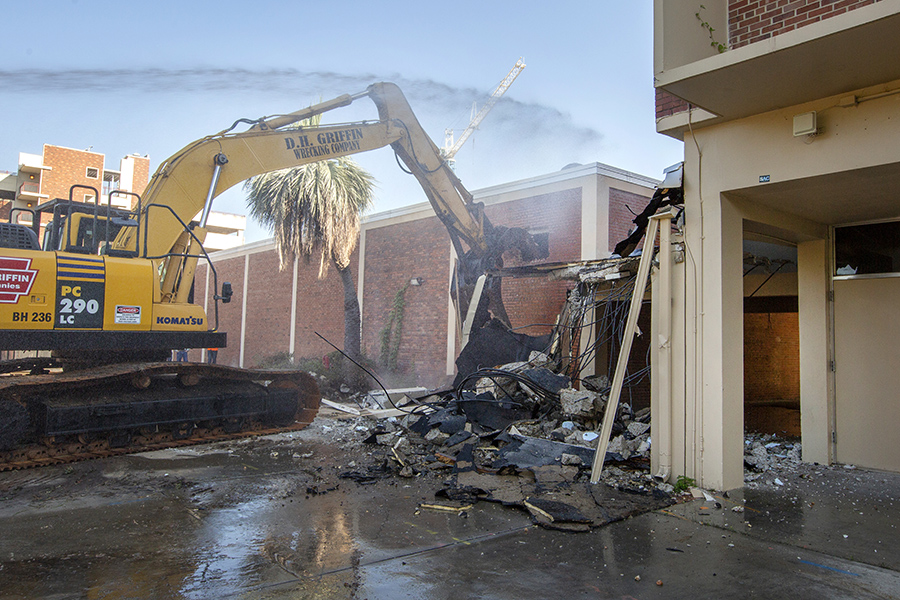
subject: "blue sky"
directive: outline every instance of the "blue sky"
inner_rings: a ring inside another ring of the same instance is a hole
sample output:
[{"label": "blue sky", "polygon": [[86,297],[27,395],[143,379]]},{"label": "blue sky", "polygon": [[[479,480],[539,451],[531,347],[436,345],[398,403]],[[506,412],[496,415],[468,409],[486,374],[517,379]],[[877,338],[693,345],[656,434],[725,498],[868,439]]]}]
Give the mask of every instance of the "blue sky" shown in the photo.
[{"label": "blue sky", "polygon": [[[457,156],[457,173],[470,190],[556,171],[570,163],[601,162],[653,177],[682,158],[682,144],[655,133],[652,76],[652,4],[649,0],[534,3],[520,2],[356,2],[157,0],[153,2],[108,2],[97,0],[3,1],[5,27],[0,46],[4,60],[0,73],[0,105],[5,119],[0,150],[0,170],[15,171],[19,152],[40,153],[43,142],[105,153],[109,168],[117,168],[120,157],[134,152],[151,156],[151,170],[190,141],[229,127],[236,119],[290,112],[321,100],[362,90],[371,82],[387,80],[399,84],[426,130],[440,147],[447,126],[460,132],[468,123],[473,101],[480,107],[521,55],[528,66]],[[377,178],[376,213],[426,200],[414,180],[401,172],[388,148],[353,157]],[[325,117],[332,122],[378,118],[373,105],[364,99]],[[237,186],[217,199],[216,210],[244,213],[244,194]],[[248,228],[249,241],[269,235],[253,223]]]}]

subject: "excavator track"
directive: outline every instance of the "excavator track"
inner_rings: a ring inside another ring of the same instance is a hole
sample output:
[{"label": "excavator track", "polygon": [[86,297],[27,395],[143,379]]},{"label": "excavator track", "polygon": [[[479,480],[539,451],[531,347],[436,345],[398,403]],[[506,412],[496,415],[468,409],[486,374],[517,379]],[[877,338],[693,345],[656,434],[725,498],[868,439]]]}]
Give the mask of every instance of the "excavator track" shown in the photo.
[{"label": "excavator track", "polygon": [[189,363],[164,362],[108,365],[85,371],[36,375],[13,375],[0,377],[0,471],[66,463],[137,452],[249,437],[302,429],[312,422],[317,413],[320,399],[318,388],[310,375],[297,371],[266,371],[237,369],[225,366]]}]

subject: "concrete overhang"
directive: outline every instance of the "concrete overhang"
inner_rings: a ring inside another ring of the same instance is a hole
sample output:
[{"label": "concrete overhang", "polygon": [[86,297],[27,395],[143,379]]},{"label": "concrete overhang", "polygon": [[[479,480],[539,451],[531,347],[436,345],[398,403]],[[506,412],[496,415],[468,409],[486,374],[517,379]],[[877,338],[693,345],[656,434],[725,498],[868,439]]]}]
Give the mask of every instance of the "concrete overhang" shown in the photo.
[{"label": "concrete overhang", "polygon": [[655,74],[657,86],[725,120],[736,119],[796,105],[821,98],[850,92],[900,78],[900,1],[883,0],[876,4],[758,42]]},{"label": "concrete overhang", "polygon": [[18,168],[19,173],[38,173],[42,171],[49,171],[53,168],[43,165],[43,156],[21,152],[19,153]]},{"label": "concrete overhang", "polygon": [[843,225],[900,218],[900,205],[896,202],[897,192],[900,187],[900,164],[889,164],[822,175],[734,190],[725,193],[726,197],[742,201],[748,206],[759,206],[798,217],[811,224],[834,225]]}]

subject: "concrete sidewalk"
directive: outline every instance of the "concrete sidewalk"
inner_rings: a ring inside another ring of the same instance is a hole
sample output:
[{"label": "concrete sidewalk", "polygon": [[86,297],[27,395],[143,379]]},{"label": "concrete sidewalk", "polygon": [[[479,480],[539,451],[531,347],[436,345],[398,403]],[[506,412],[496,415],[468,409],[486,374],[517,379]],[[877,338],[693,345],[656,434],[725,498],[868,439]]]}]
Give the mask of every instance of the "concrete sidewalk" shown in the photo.
[{"label": "concrete sidewalk", "polygon": [[388,478],[363,486],[338,476],[365,460],[367,449],[319,420],[307,430],[268,438],[119,457],[71,465],[0,474],[0,598],[368,598],[688,598],[900,598],[899,476],[856,469],[806,467],[780,481],[785,485],[751,487],[645,514],[585,533],[565,533],[535,527],[525,512],[481,501],[462,515],[417,508],[421,502],[433,502],[440,478]]}]

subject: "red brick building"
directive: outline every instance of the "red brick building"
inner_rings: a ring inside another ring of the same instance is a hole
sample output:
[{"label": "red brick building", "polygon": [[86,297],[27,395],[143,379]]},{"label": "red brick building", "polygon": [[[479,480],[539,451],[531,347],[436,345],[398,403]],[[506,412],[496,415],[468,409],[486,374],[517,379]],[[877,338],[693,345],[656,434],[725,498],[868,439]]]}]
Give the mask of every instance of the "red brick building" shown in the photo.
[{"label": "red brick building", "polygon": [[[459,347],[457,317],[449,295],[454,258],[449,236],[429,204],[425,203],[367,217],[363,222],[357,254],[352,263],[361,306],[363,351],[371,359],[380,353],[380,338],[395,298],[402,289],[405,305],[398,362],[399,384],[437,386],[453,375]],[[217,253],[212,258],[220,282],[231,281],[234,292],[232,303],[219,307],[219,328],[228,333],[229,347],[219,350],[219,363],[248,367],[271,355],[287,352],[297,357],[321,357],[332,350],[315,335],[316,331],[340,347],[343,337],[343,295],[339,278],[333,270],[323,281],[316,278],[318,265],[300,262],[280,273],[272,239]],[[551,174],[474,191],[475,200],[485,203],[487,215],[495,225],[524,227],[534,234],[548,235],[551,261],[567,261],[607,257],[617,242],[627,234],[633,215],[644,207],[657,181],[597,163],[574,166]],[[565,299],[568,284],[534,279],[503,280],[503,298],[514,327],[535,336],[549,332]],[[207,306],[211,311],[212,280],[207,281],[206,268],[200,268],[197,280],[198,298],[206,292]]]},{"label": "red brick building", "polygon": [[[150,158],[133,153],[120,159],[118,170],[105,168],[106,155],[88,150],[79,150],[45,143],[41,154],[19,153],[18,173],[0,172],[0,219],[7,220],[12,208],[31,209],[47,201],[58,198],[67,199],[73,186],[83,186],[73,189],[73,200],[92,203],[98,192],[100,204],[106,204],[112,193],[112,205],[121,208],[133,208],[135,198],[132,194],[142,195],[150,180]],[[246,216],[213,211],[210,216],[205,247],[211,251],[242,245]],[[30,224],[32,218],[26,211],[14,215],[17,222]],[[44,224],[52,217],[45,213],[43,218]]]},{"label": "red brick building", "polygon": [[[72,185],[84,186],[74,189],[73,199],[78,201],[93,202],[99,193],[100,203],[106,203],[111,193],[117,191],[141,194],[148,185],[150,160],[147,156],[131,155],[121,158],[119,170],[106,169],[105,164],[105,155],[88,150],[78,150],[44,143],[42,155],[19,153],[18,173],[6,176],[0,184],[6,190],[0,190],[0,217],[7,218],[13,208],[32,209],[46,201],[58,198],[68,199]],[[131,209],[132,197],[125,194],[113,194],[112,205]],[[15,217],[18,222],[30,222],[31,218],[25,211]],[[48,220],[50,215],[45,215],[44,220]]]}]

